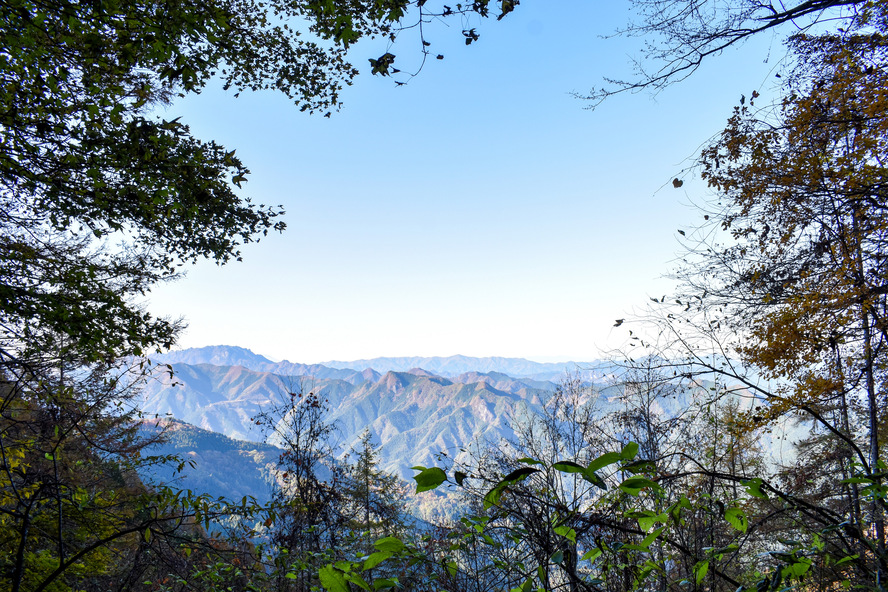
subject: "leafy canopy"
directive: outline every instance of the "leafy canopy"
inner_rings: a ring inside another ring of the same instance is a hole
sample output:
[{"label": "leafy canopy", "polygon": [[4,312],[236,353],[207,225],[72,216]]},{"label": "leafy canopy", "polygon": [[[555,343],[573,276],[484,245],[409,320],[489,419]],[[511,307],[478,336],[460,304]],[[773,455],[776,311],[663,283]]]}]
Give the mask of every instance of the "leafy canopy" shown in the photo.
[{"label": "leafy canopy", "polygon": [[[232,150],[193,136],[183,122],[151,116],[153,110],[187,93],[198,93],[214,78],[232,90],[276,90],[288,96],[301,111],[328,111],[339,107],[339,92],[358,72],[344,57],[348,47],[363,37],[395,36],[411,4],[403,0],[269,0],[173,0],[169,2],[0,0],[0,317],[0,347],[23,358],[60,347],[59,340],[86,353],[87,358],[111,357],[172,344],[177,324],[149,316],[131,303],[158,282],[174,277],[182,263],[207,258],[222,263],[241,257],[240,247],[284,226],[281,207],[254,204],[239,193],[250,172]],[[442,15],[473,12],[486,17],[489,2],[432,11],[417,1],[415,11],[420,22]],[[502,15],[517,3],[505,2]]]}]

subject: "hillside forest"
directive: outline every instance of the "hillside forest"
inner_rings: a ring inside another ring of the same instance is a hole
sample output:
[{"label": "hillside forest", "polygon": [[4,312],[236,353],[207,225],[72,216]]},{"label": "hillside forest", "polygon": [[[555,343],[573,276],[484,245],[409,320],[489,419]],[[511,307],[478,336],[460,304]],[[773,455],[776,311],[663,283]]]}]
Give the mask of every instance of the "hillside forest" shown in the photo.
[{"label": "hillside forest", "polygon": [[[142,414],[140,394],[148,382],[174,368],[150,360],[175,345],[181,322],[153,316],[138,303],[155,287],[180,276],[187,262],[238,260],[244,245],[285,229],[282,208],[253,203],[237,192],[249,171],[232,149],[194,136],[183,122],[155,116],[154,109],[217,83],[238,92],[266,90],[284,93],[300,110],[328,114],[339,106],[339,92],[357,74],[346,51],[357,42],[436,22],[457,23],[467,14],[508,24],[518,0],[481,1],[450,6],[424,0],[250,0],[88,1],[0,0],[0,588],[14,592],[363,590],[625,592],[632,590],[883,590],[888,576],[885,524],[888,467],[885,463],[888,379],[888,4],[883,0],[807,0],[771,4],[750,0],[631,0],[638,18],[625,32],[650,40],[633,79],[608,82],[587,104],[620,100],[622,93],[677,84],[727,47],[764,32],[781,31],[787,55],[776,102],[745,95],[722,131],[703,147],[695,168],[712,192],[698,200],[699,225],[685,233],[676,294],[655,298],[641,318],[614,322],[627,336],[626,347],[610,356],[615,371],[602,382],[566,376],[532,413],[508,418],[511,435],[413,468],[412,494],[455,501],[458,512],[437,523],[419,520],[408,512],[404,482],[379,465],[380,452],[367,432],[348,451],[337,451],[327,396],[293,384],[250,419],[277,449],[271,500],[227,499],[139,477],[153,467],[186,472],[188,455],[157,453],[155,445],[174,435]],[[374,74],[402,83],[393,50],[369,61]],[[789,425],[804,435],[781,444],[792,451],[778,462],[769,452]],[[468,46],[484,31],[461,31]]]}]

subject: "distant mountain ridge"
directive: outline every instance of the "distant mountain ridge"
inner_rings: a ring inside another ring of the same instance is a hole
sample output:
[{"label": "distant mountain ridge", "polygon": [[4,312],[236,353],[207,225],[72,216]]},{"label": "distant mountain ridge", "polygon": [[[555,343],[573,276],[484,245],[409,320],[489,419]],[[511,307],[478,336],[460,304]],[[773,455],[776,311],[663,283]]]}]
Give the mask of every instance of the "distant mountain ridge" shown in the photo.
[{"label": "distant mountain ridge", "polygon": [[[337,427],[336,458],[341,458],[356,446],[363,430],[369,429],[374,443],[380,445],[380,467],[408,481],[414,474],[412,465],[439,466],[442,453],[451,459],[466,458],[474,448],[514,439],[516,426],[526,425],[527,417],[541,410],[564,376],[564,372],[535,373],[528,377],[483,369],[493,367],[536,370],[545,365],[525,360],[455,356],[448,358],[381,358],[350,363],[354,368],[275,362],[241,347],[215,346],[153,356],[152,361],[168,363],[173,373],[162,367],[141,391],[140,409],[144,414],[175,418],[192,425],[176,427],[170,451],[201,462],[190,482],[234,497],[247,492],[258,497],[268,494],[275,449],[261,443],[267,438],[252,419],[271,408],[273,401],[297,392],[314,392],[330,407],[324,419]],[[619,387],[610,380],[617,369],[599,362],[579,371],[580,377],[595,388],[585,389],[576,406],[594,405],[594,412],[603,416],[622,407]],[[698,396],[709,397],[709,384],[702,383],[657,399],[654,412],[666,418],[679,416]],[[776,461],[786,464],[779,442],[798,437],[789,423],[762,442]],[[358,369],[364,362],[410,369],[401,370]],[[244,442],[230,442],[201,430],[208,430]],[[737,396],[747,405],[753,398]],[[163,480],[172,475],[156,475]],[[443,376],[467,368],[464,372]]]},{"label": "distant mountain ridge", "polygon": [[424,370],[380,373],[370,370],[331,369],[343,376],[326,378],[307,375],[284,375],[237,366],[169,363],[174,373],[160,372],[142,389],[141,410],[148,415],[169,416],[236,439],[258,442],[266,438],[252,419],[270,406],[275,399],[288,392],[311,391],[323,397],[330,409],[326,419],[337,424],[341,438],[341,450],[346,451],[356,443],[361,432],[367,427],[381,446],[382,467],[409,479],[412,465],[433,463],[436,454],[444,450],[454,455],[469,444],[513,437],[509,419],[531,408],[537,408],[558,385],[550,382],[510,377],[499,373],[467,373],[451,378],[434,375]]},{"label": "distant mountain ridge", "polygon": [[587,382],[602,384],[611,368],[602,362],[585,364],[583,369],[574,363],[540,363],[518,358],[456,356],[383,358],[323,364],[302,364],[286,361],[276,362],[239,346],[210,346],[171,352],[151,357],[152,361],[171,365],[175,376],[162,371],[144,387],[141,408],[144,413],[173,417],[202,429],[214,431],[239,440],[259,442],[266,438],[252,419],[283,392],[312,391],[323,396],[330,408],[327,419],[338,424],[343,452],[348,450],[365,428],[370,428],[375,441],[381,443],[381,467],[409,480],[412,466],[433,464],[438,453],[458,454],[468,445],[514,437],[510,419],[539,407],[569,372]]},{"label": "distant mountain ridge", "polygon": [[218,345],[216,346],[209,346],[172,351],[151,356],[152,361],[164,363],[181,363],[193,365],[200,364],[211,364],[219,366],[240,366],[260,371],[264,365],[274,365],[273,361],[248,349],[238,346]]},{"label": "distant mountain ridge", "polygon": [[495,372],[515,377],[532,377],[555,374],[562,375],[566,373],[589,368],[593,363],[564,362],[560,363],[542,363],[519,358],[489,357],[479,358],[460,355],[444,357],[382,357],[351,361],[325,361],[323,365],[331,368],[352,369],[372,368],[381,371],[407,371],[414,368],[421,368],[441,376],[450,377],[470,372],[488,373]]},{"label": "distant mountain ridge", "polygon": [[576,374],[587,380],[594,380],[607,374],[610,365],[599,361],[547,363],[535,362],[521,358],[487,357],[480,358],[460,355],[444,357],[382,357],[350,361],[331,361],[318,364],[304,364],[287,361],[275,362],[246,348],[220,345],[186,349],[153,356],[151,360],[164,363],[209,364],[220,366],[242,366],[252,370],[295,376],[309,375],[318,378],[344,378],[354,374],[344,374],[340,371],[362,371],[370,369],[381,374],[390,371],[401,372],[422,369],[436,375],[451,378],[468,373],[501,373],[513,378],[529,378],[537,380],[558,382],[566,373]]}]

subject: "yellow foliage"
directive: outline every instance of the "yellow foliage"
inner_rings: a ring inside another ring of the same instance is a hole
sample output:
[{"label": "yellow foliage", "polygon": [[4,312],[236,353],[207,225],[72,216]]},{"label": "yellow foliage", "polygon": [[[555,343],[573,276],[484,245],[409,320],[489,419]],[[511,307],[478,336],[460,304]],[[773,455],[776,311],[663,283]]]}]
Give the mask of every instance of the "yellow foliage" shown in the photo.
[{"label": "yellow foliage", "polygon": [[[765,377],[782,381],[784,392],[768,401],[771,419],[797,407],[828,408],[840,396],[862,396],[868,373],[880,374],[888,365],[884,346],[888,345],[888,174],[888,19],[884,3],[875,3],[846,31],[820,36],[798,35],[790,41],[799,63],[786,84],[786,97],[774,112],[759,108],[754,100],[735,109],[726,129],[702,154],[703,177],[727,203],[720,222],[737,243],[721,253],[731,264],[727,299],[741,312],[738,323],[747,334],[738,350],[746,363],[763,370]],[[870,383],[884,382],[877,375]]]}]

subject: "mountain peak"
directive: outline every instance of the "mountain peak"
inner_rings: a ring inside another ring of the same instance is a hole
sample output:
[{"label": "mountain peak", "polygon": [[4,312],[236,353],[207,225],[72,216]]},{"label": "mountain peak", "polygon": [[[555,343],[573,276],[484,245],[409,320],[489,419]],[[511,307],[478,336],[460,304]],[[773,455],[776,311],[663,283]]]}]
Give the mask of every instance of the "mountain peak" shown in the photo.
[{"label": "mountain peak", "polygon": [[241,366],[251,369],[258,370],[274,364],[270,359],[255,353],[248,349],[239,346],[221,345],[215,345],[171,351],[160,355],[152,356],[152,360],[165,363],[208,364],[219,366]]},{"label": "mountain peak", "polygon": [[378,380],[377,384],[384,387],[390,392],[394,394],[401,392],[408,386],[409,382],[404,373],[389,371]]},{"label": "mountain peak", "polygon": [[[359,376],[368,381],[376,382],[377,373],[382,374],[389,371],[406,372],[419,376],[437,376],[452,378],[470,372],[489,375],[497,381],[501,378],[490,373],[504,374],[514,378],[530,378],[547,381],[559,381],[565,374],[580,372],[585,380],[589,380],[602,375],[602,362],[583,363],[571,362],[549,363],[536,362],[522,358],[488,357],[474,357],[462,355],[455,355],[444,357],[383,357],[350,361],[333,361],[309,365],[285,361],[276,362],[242,347],[218,345],[174,351],[151,357],[155,361],[164,363],[207,364],[222,366],[242,366],[250,370],[272,372],[283,375],[298,376],[308,375],[320,378],[334,377],[351,380]],[[354,371],[360,374],[342,373],[343,369]],[[419,375],[418,371],[428,373]]]},{"label": "mountain peak", "polygon": [[377,382],[381,378],[381,374],[377,372],[371,368],[365,368],[360,374],[364,380],[368,381]]}]

